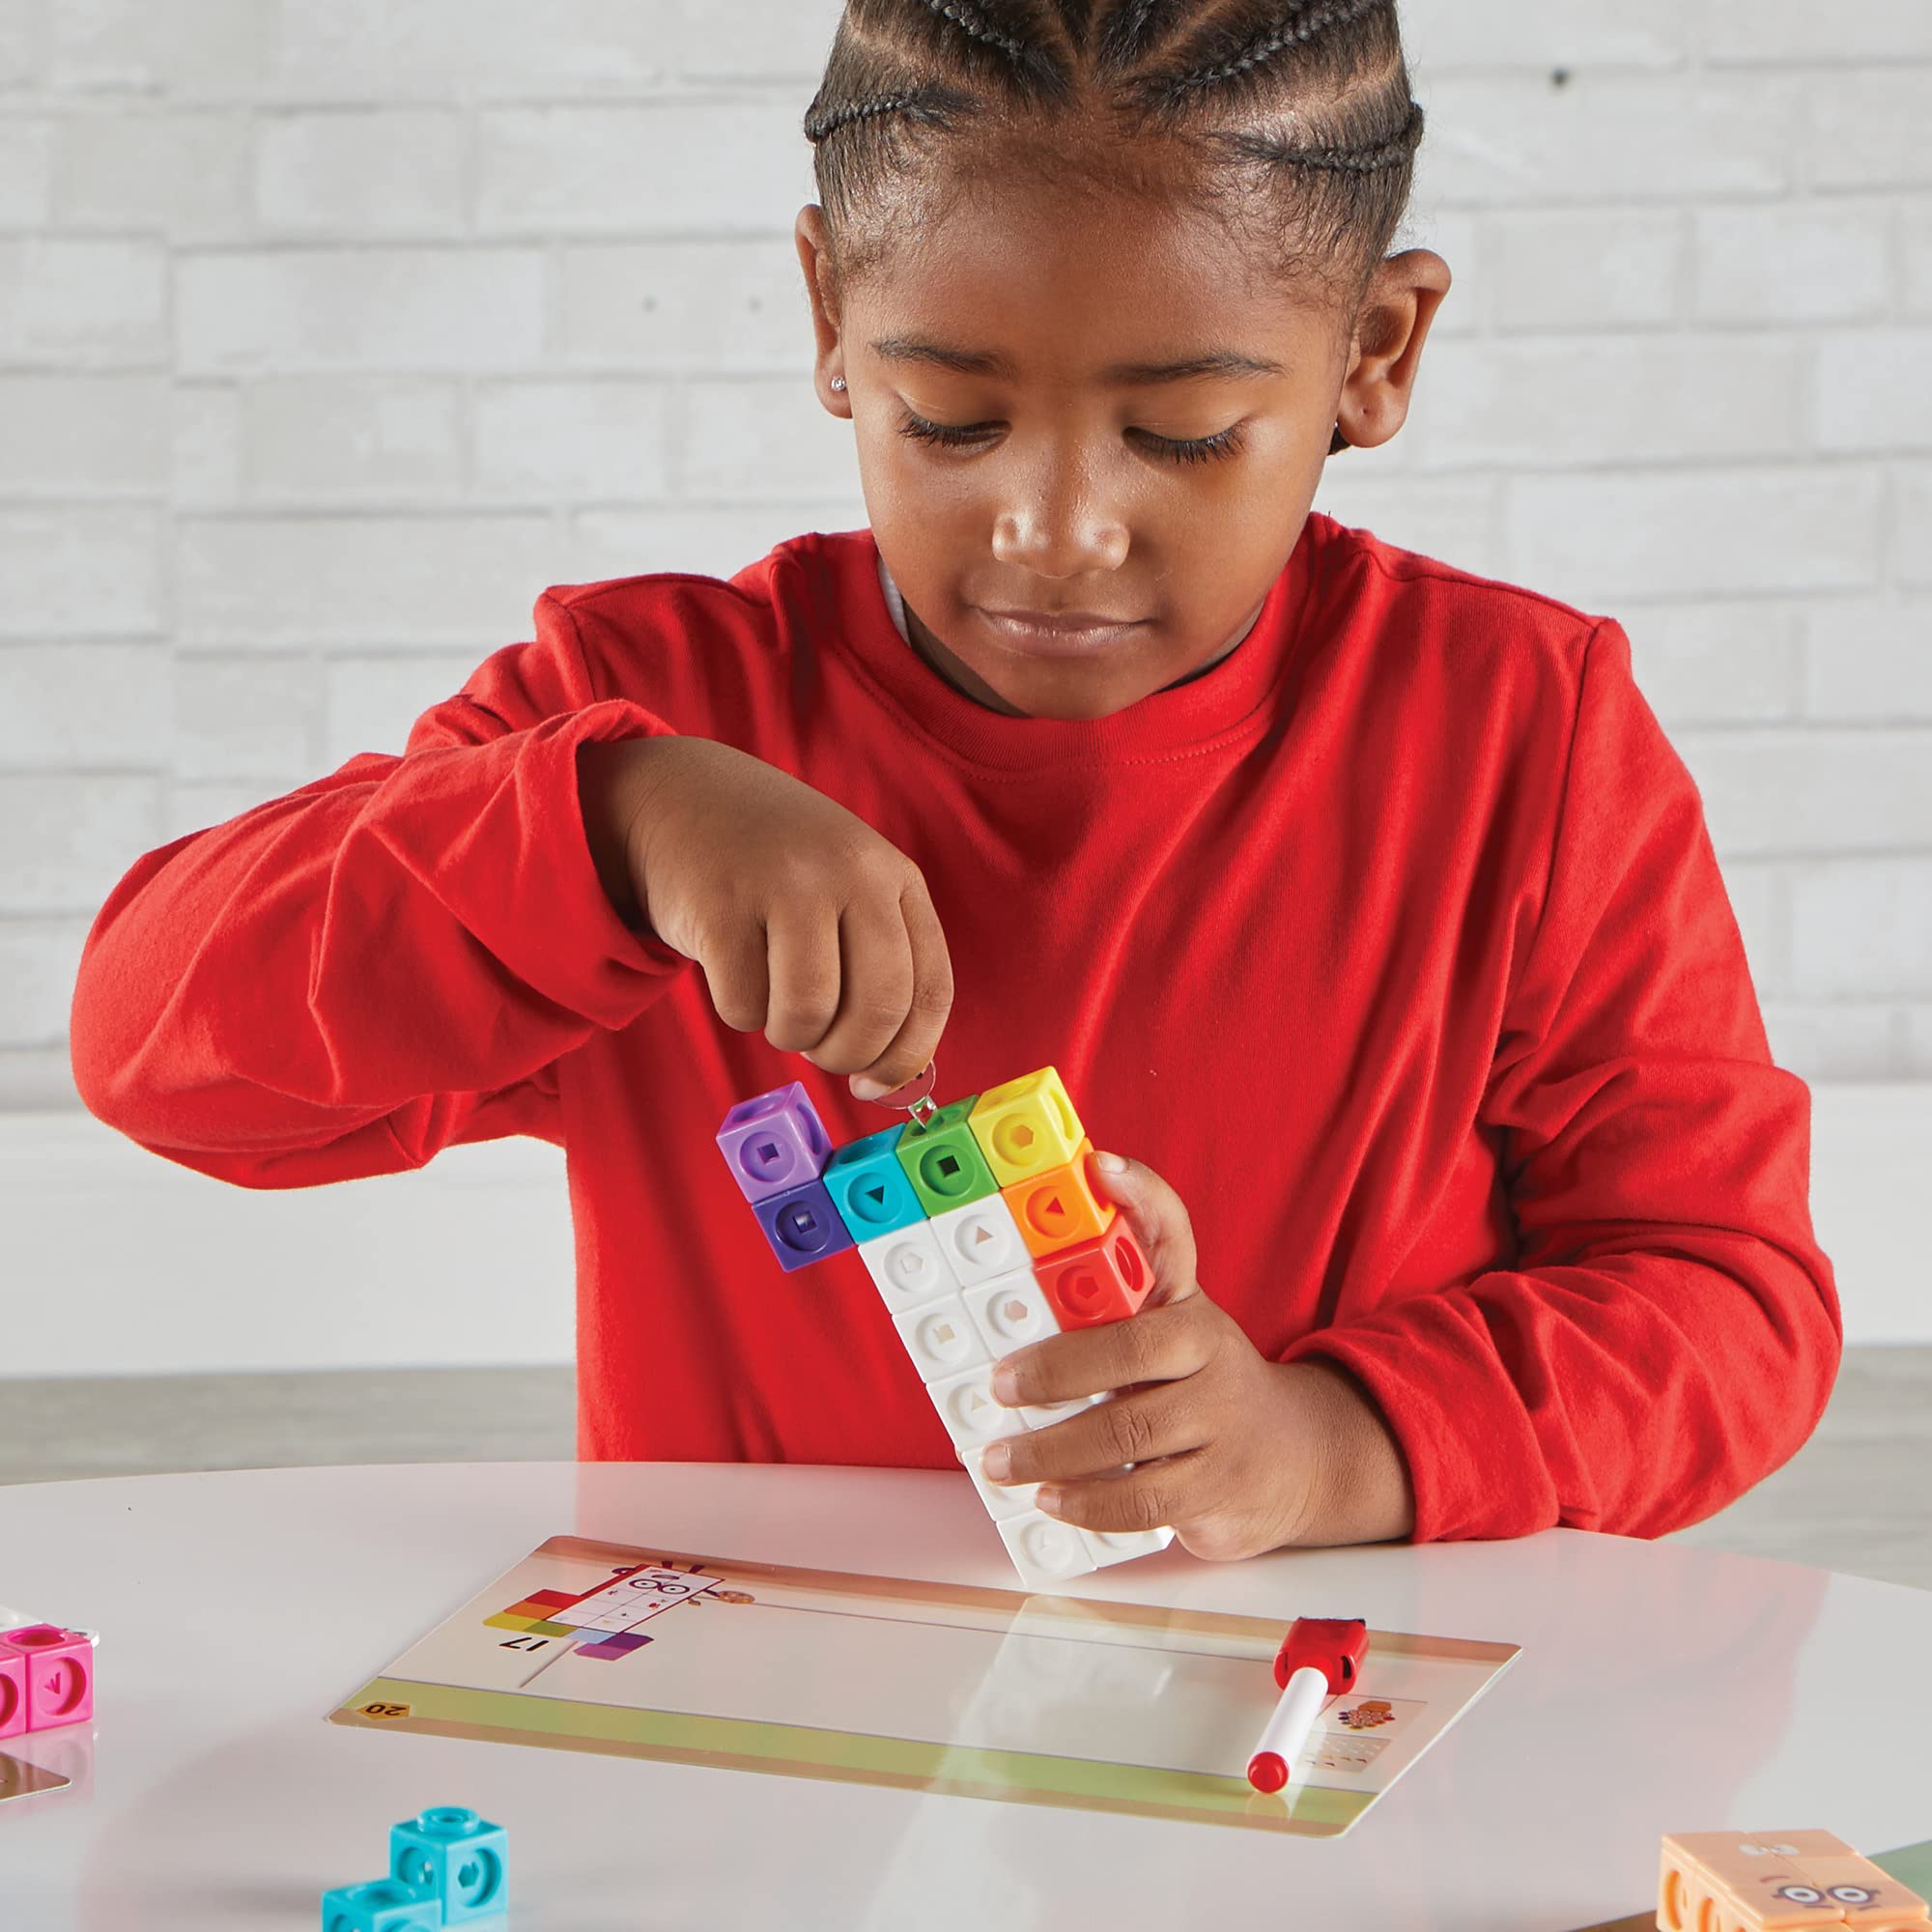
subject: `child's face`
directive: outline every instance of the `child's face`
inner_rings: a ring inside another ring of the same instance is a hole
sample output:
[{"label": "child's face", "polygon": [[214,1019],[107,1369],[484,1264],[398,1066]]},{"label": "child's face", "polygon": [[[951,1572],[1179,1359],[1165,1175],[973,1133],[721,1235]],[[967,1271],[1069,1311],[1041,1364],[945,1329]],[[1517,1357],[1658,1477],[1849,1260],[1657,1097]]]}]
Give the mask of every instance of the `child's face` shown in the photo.
[{"label": "child's face", "polygon": [[[1297,542],[1340,415],[1351,442],[1382,441],[1399,427],[1416,355],[1448,275],[1432,255],[1420,293],[1396,274],[1409,304],[1393,339],[1386,316],[1356,328],[1333,288],[1315,278],[1299,290],[1261,271],[1225,229],[1181,205],[1168,213],[1132,199],[1092,196],[1070,219],[1065,196],[1023,187],[959,199],[928,231],[916,228],[848,288],[830,295],[823,285],[821,211],[806,209],[798,229],[819,340],[819,391],[828,408],[853,417],[867,512],[882,555],[905,598],[914,642],[953,683],[996,709],[1063,720],[1107,716],[1212,664],[1239,643]],[[1215,354],[1265,366],[1134,381],[1124,366],[1169,364]],[[1114,629],[1033,630],[998,612],[1103,616]],[[952,444],[909,432],[909,423],[967,432]],[[1190,459],[1167,443],[1206,443]]]}]

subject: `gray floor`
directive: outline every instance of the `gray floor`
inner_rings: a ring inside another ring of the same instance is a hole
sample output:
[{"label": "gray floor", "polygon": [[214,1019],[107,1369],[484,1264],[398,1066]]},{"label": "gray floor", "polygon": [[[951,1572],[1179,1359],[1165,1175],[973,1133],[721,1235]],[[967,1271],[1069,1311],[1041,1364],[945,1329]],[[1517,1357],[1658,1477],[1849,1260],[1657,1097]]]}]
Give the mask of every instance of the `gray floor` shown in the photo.
[{"label": "gray floor", "polygon": [[[0,1483],[157,1471],[326,1463],[474,1460],[567,1460],[573,1453],[572,1373],[556,1370],[415,1371],[0,1382]],[[1932,1349],[1851,1350],[1822,1427],[1796,1459],[1737,1504],[1681,1538],[1703,1547],[1802,1561],[1932,1590]]]}]

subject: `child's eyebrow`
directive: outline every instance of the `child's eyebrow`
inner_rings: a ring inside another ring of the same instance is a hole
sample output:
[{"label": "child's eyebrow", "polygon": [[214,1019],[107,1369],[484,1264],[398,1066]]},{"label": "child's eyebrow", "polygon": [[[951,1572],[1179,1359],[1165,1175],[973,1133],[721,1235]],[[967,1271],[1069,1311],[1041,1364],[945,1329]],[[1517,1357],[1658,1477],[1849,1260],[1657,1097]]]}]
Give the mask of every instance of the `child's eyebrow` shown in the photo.
[{"label": "child's eyebrow", "polygon": [[[1229,380],[1287,373],[1279,362],[1222,348],[1166,362],[1133,362],[1113,365],[1098,372],[1101,381],[1113,385],[1141,386],[1204,377]],[[1014,372],[1009,360],[996,353],[953,349],[916,338],[897,336],[877,339],[869,345],[874,353],[889,360],[928,362],[961,374],[1009,379]]]}]

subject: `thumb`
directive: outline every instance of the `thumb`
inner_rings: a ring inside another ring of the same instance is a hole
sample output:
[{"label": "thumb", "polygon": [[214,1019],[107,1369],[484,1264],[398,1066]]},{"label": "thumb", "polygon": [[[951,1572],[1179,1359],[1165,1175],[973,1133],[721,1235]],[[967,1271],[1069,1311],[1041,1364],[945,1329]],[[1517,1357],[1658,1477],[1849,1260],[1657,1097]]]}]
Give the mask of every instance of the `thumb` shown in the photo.
[{"label": "thumb", "polygon": [[1088,1163],[1089,1177],[1100,1198],[1114,1201],[1127,1220],[1128,1228],[1152,1266],[1155,1284],[1147,1305],[1170,1304],[1201,1292],[1197,1276],[1197,1252],[1190,1217],[1175,1189],[1148,1165],[1116,1153],[1094,1151]]}]

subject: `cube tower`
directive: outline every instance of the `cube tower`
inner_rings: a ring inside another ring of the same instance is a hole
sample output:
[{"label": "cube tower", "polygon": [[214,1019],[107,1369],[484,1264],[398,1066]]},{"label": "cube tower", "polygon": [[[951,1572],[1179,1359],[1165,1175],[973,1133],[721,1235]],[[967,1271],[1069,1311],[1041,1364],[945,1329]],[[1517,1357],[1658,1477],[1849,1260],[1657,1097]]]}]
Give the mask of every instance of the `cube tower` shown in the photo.
[{"label": "cube tower", "polygon": [[1113,1204],[1094,1194],[1085,1167],[1093,1149],[1057,1071],[1049,1066],[835,1150],[801,1083],[794,1083],[733,1106],[719,1130],[717,1143],[781,1266],[788,1272],[853,1248],[876,1286],[906,1350],[1023,1580],[1032,1585],[1064,1580],[1168,1546],[1171,1529],[1105,1535],[1060,1522],[1035,1507],[1035,1489],[990,1483],[980,1463],[992,1440],[1060,1421],[1104,1396],[1042,1407],[1006,1408],[991,1394],[991,1367],[1009,1350],[1055,1333],[1121,1319],[1137,1311],[1153,1284],[1151,1266]]},{"label": "cube tower", "polygon": [[498,1918],[506,1910],[506,1833],[468,1807],[442,1805],[393,1826],[390,1835],[390,1872],[385,1878],[332,1889],[322,1895],[322,1932],[440,1932],[441,1928]]}]

